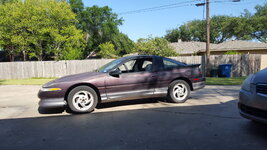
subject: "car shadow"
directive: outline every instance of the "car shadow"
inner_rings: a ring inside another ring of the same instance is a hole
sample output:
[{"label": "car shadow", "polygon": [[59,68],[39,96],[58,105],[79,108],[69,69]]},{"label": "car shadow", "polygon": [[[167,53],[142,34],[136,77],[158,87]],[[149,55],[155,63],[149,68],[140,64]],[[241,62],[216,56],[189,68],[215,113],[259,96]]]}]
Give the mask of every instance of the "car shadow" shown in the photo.
[{"label": "car shadow", "polygon": [[167,99],[165,98],[146,98],[148,99],[127,100],[118,101],[108,102],[101,103],[96,106],[97,109],[101,109],[115,107],[123,106],[127,106],[131,105],[131,106],[143,104],[153,104],[161,102],[167,102]]},{"label": "car shadow", "polygon": [[38,107],[38,112],[41,114],[61,114],[66,110],[65,106],[64,108],[46,108]]},{"label": "car shadow", "polygon": [[[105,112],[99,112],[80,115],[64,115],[27,118],[9,119],[4,119],[0,120],[0,138],[1,142],[0,147],[1,150],[10,149],[18,149],[22,147],[27,147],[30,149],[78,149],[116,149],[178,149],[211,149],[217,149],[221,150],[228,149],[235,149],[250,150],[254,148],[261,149],[266,149],[267,131],[266,125],[253,123],[239,116],[235,99],[224,103],[217,104],[189,106],[177,105],[170,107],[167,106],[159,108],[149,108],[134,110],[125,110]],[[130,101],[116,102],[103,105],[101,109],[109,107],[118,106],[133,105],[144,102]],[[145,103],[155,104],[157,100],[147,99]]]},{"label": "car shadow", "polygon": [[[167,102],[167,99],[165,98],[149,98],[147,99],[139,99],[131,100],[115,101],[100,103],[95,107],[98,109],[102,109],[115,107],[124,106],[131,106],[143,104],[155,104],[161,102]],[[69,109],[68,111],[67,107],[61,108],[44,108],[38,107],[38,112],[41,114],[61,114],[66,111],[68,113],[74,114],[76,113],[72,113]]]}]

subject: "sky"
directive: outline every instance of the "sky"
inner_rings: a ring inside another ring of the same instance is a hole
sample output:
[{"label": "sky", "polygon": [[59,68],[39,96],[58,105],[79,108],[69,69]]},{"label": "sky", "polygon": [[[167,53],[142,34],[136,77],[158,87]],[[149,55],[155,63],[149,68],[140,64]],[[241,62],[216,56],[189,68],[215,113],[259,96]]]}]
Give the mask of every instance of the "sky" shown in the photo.
[{"label": "sky", "polygon": [[[130,39],[135,41],[140,38],[146,38],[150,36],[157,37],[161,37],[165,35],[167,30],[175,28],[191,20],[198,19],[203,19],[203,6],[197,7],[194,4],[203,2],[205,0],[83,0],[85,6],[91,6],[95,5],[102,6],[109,6],[113,12],[118,14],[124,20],[123,25],[119,26],[120,31],[128,35]],[[253,13],[256,12],[254,8],[257,4],[262,5],[267,2],[267,0],[242,0],[239,2],[230,2],[233,0],[210,0],[210,16],[221,15],[238,16],[246,9]],[[138,13],[126,14],[126,12],[148,8],[162,6],[164,5],[170,5],[175,8],[162,9],[155,11],[150,11]]]}]

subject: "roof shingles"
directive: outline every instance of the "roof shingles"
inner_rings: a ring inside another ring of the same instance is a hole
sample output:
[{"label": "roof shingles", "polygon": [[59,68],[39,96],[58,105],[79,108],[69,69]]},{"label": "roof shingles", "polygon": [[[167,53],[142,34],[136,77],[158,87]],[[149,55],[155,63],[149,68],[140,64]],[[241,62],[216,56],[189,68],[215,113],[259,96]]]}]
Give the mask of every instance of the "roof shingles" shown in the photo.
[{"label": "roof shingles", "polygon": [[[231,40],[233,41],[228,41],[218,44],[212,44],[211,42],[210,47],[211,51],[220,51],[239,50],[258,50],[267,49],[267,44],[265,43],[261,43],[248,41],[236,40]],[[190,42],[180,42],[170,43],[170,47],[171,45],[175,50],[178,53],[182,55],[189,55],[194,54],[198,52],[204,52],[206,49],[206,43],[204,42],[197,42],[194,41]]]}]

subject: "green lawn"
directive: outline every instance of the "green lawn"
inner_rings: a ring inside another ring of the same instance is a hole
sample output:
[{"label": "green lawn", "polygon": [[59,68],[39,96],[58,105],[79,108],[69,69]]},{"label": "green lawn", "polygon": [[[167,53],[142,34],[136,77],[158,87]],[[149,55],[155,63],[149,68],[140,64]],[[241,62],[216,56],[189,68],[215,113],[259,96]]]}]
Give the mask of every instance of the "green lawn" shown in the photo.
[{"label": "green lawn", "polygon": [[0,85],[41,85],[46,83],[56,78],[31,78],[29,79],[9,79],[1,80],[0,78]]},{"label": "green lawn", "polygon": [[209,85],[241,85],[246,78],[247,77],[240,77],[224,78],[208,77],[206,79],[206,84]]},{"label": "green lawn", "polygon": [[[0,80],[0,85],[41,85],[46,83],[56,78],[31,78],[29,79],[14,79]],[[227,78],[217,78],[207,77],[206,80],[206,84],[209,85],[241,85],[246,77]]]}]

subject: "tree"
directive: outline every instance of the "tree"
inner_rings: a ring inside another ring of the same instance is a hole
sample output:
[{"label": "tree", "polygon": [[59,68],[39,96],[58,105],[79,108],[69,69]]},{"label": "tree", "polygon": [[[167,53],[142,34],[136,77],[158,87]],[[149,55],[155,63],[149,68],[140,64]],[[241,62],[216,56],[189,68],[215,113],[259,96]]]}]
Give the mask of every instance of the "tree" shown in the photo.
[{"label": "tree", "polygon": [[118,16],[116,13],[112,12],[112,9],[107,6],[103,7],[94,6],[90,7],[84,7],[84,6],[81,0],[69,0],[69,2],[71,6],[73,11],[77,14],[77,19],[80,21],[76,24],[78,28],[83,30],[85,34],[85,38],[87,42],[86,44],[86,48],[84,52],[84,56],[87,57],[91,54],[100,52],[99,45],[107,42],[111,42],[114,46],[117,55],[122,56],[125,54],[130,53],[132,52],[134,47],[134,43],[128,36],[124,34],[119,31],[118,27],[120,24],[121,26],[123,21],[122,18],[118,18]]},{"label": "tree", "polygon": [[127,35],[122,33],[117,33],[119,34],[115,34],[111,40],[111,41],[115,47],[116,51],[118,56],[122,56],[126,54],[128,54],[134,51],[135,44]]},{"label": "tree", "polygon": [[178,28],[170,30],[168,30],[166,35],[165,36],[166,39],[171,42],[177,42],[178,39],[180,39],[183,41],[204,41],[206,40],[205,33],[205,22],[201,20],[192,20],[194,21],[190,21],[185,24],[182,25]]},{"label": "tree", "polygon": [[80,20],[79,21],[81,25],[81,27],[86,34],[86,38],[87,44],[85,51],[85,56],[89,54],[93,51],[97,52],[99,51],[98,46],[103,43],[111,41],[115,35],[119,34],[118,26],[122,24],[122,19],[118,18],[117,14],[113,13],[111,9],[107,6],[103,7],[93,6],[92,7],[88,7],[83,11],[81,13]]},{"label": "tree", "polygon": [[[181,39],[183,41],[193,41],[206,42],[206,22],[203,20],[194,20],[186,23],[182,25],[178,28],[172,30],[168,30],[166,35],[165,36],[166,39],[171,42],[175,42],[178,40],[176,39]],[[232,38],[233,34],[227,30],[229,25],[231,25],[229,22],[231,17],[225,16],[213,16],[210,22],[211,26],[210,39],[211,43],[220,43],[228,39]]]},{"label": "tree", "polygon": [[18,2],[20,0],[0,0],[0,4],[12,3],[13,2]]},{"label": "tree", "polygon": [[71,10],[70,6],[64,1],[48,0],[25,0],[20,2],[8,3],[4,5],[0,5],[0,15],[2,19],[0,21],[0,44],[8,53],[11,57],[11,60],[14,60],[14,56],[23,53],[25,61],[27,55],[30,58],[35,58],[39,60],[48,59],[55,59],[53,60],[80,58],[81,56],[66,55],[75,52],[76,54],[80,54],[84,47],[84,43],[82,31],[77,29],[75,26],[76,18],[75,20],[75,15]]},{"label": "tree", "polygon": [[267,2],[266,4],[262,6],[258,5],[255,7],[256,11],[256,13],[251,18],[252,21],[251,22],[253,26],[254,27],[252,36],[258,40],[262,42],[263,42],[267,43]]},{"label": "tree", "polygon": [[116,51],[113,44],[110,42],[105,42],[107,43],[103,43],[99,45],[99,50],[100,48],[98,55],[99,56],[102,58],[114,58],[118,57],[116,55]]},{"label": "tree", "polygon": [[175,29],[167,30],[166,32],[165,39],[166,39],[170,42],[177,42],[180,37],[181,39],[180,30],[176,28]]},{"label": "tree", "polygon": [[[257,13],[253,14],[248,11],[249,10],[244,10],[244,13],[237,17],[227,16],[221,15],[223,16],[215,16],[211,17],[211,24],[210,39],[211,43],[221,43],[225,41],[230,39],[245,40],[249,40],[256,39],[262,42],[267,42],[267,3],[263,6],[259,6],[259,5],[255,7]],[[186,41],[197,41],[206,42],[206,24],[204,20],[194,20],[186,23],[177,28],[171,30],[167,30],[165,37],[169,42],[175,42],[179,39]]]},{"label": "tree", "polygon": [[83,0],[68,0],[69,3],[71,7],[73,12],[77,14],[81,13],[84,9],[84,5],[82,1]]},{"label": "tree", "polygon": [[156,38],[148,37],[150,38],[143,39],[139,39],[136,44],[136,51],[141,54],[154,55],[164,56],[167,57],[172,56],[176,56],[178,55],[174,50],[169,44],[169,43],[166,39],[157,37]]},{"label": "tree", "polygon": [[19,12],[20,11],[19,6],[20,3],[5,3],[5,5],[0,5],[0,14],[1,18],[0,21],[0,44],[1,46],[9,56],[10,61],[14,61],[15,56],[19,54],[20,54],[20,50],[15,47],[18,47],[18,44],[22,45],[23,48],[27,40],[25,40],[20,32],[22,29],[19,28],[18,25],[21,21],[20,20],[23,14],[17,12]]}]

